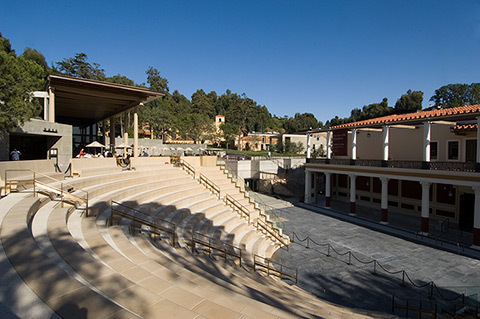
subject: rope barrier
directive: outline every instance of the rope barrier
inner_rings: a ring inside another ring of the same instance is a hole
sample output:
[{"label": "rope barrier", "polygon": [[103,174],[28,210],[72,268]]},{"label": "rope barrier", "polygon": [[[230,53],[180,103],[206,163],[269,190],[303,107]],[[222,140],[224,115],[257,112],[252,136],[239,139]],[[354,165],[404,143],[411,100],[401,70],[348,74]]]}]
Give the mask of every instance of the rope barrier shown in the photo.
[{"label": "rope barrier", "polygon": [[[433,281],[423,284],[419,285],[412,281],[412,280],[408,274],[405,270],[394,271],[390,271],[384,267],[381,263],[374,259],[370,261],[361,260],[350,251],[342,253],[338,252],[330,243],[322,244],[318,243],[308,236],[306,238],[302,239],[293,231],[291,241],[292,243],[296,242],[295,239],[302,243],[306,241],[307,243],[305,247],[308,249],[310,249],[309,243],[311,242],[318,246],[324,247],[327,246],[327,256],[330,257],[330,251],[332,250],[339,256],[344,256],[348,254],[349,258],[347,264],[351,266],[351,261],[352,257],[356,260],[362,264],[368,264],[373,263],[373,274],[376,275],[378,266],[385,272],[391,275],[396,275],[402,273],[402,286],[405,286],[405,277],[410,284],[416,288],[421,288],[430,287],[429,292],[430,298],[434,298],[433,297],[434,288],[438,294],[443,300],[448,301],[453,301],[461,297],[463,301],[465,295],[463,293],[458,295],[452,299],[448,299],[443,295],[438,287]],[[321,252],[315,249],[314,250],[320,253]]]}]

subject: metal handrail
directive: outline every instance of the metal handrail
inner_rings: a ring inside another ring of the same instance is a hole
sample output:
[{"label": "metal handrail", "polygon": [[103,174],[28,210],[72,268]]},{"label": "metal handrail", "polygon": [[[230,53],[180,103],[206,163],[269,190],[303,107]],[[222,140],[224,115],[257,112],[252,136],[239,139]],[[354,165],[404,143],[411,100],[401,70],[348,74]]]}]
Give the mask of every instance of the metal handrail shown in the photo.
[{"label": "metal handrail", "polygon": [[193,176],[195,179],[195,169],[191,164],[187,162],[183,159],[180,160],[180,166],[181,164],[182,168],[186,170],[188,174]]},{"label": "metal handrail", "polygon": [[[393,293],[392,298],[392,314],[397,309],[405,310],[405,317],[409,319],[409,311],[416,313],[418,313],[418,318],[423,318],[422,314],[432,315],[428,318],[437,318],[437,302],[430,300],[426,300],[407,298],[403,298],[396,296]],[[405,304],[401,304],[395,303],[395,298],[405,300]],[[433,309],[426,309],[421,306],[427,304],[433,305]],[[413,301],[414,305],[410,305]]]},{"label": "metal handrail", "polygon": [[[226,262],[228,256],[235,258],[238,258],[241,265],[242,261],[242,251],[240,248],[225,242],[221,242],[222,246],[214,244],[219,241],[219,240],[198,232],[197,233],[192,234],[192,238],[190,244],[192,253],[196,252],[196,245],[198,244],[205,247],[208,247],[210,257],[213,251],[213,250],[223,253],[223,255]],[[201,239],[197,238],[200,237]]]},{"label": "metal handrail", "polygon": [[[276,214],[273,211],[272,207],[265,204],[262,199],[255,195],[253,191],[247,187],[244,179],[236,174],[234,170],[229,166],[227,161],[224,161],[224,166],[228,173],[232,175],[232,179],[236,184],[236,185],[242,189],[242,184],[244,189],[248,192],[249,197],[253,200],[255,204],[263,208],[259,210],[261,216],[269,215],[269,223],[271,223],[273,228],[280,229],[284,228],[283,224]],[[252,194],[254,198],[250,197]]]},{"label": "metal handrail", "polygon": [[248,222],[249,225],[251,221],[250,217],[250,213],[249,210],[229,194],[226,194],[224,200],[225,198],[225,204],[230,206],[233,210],[240,214],[240,216],[244,216],[247,218]]},{"label": "metal handrail", "polygon": [[[150,217],[150,216],[141,211],[134,208],[112,200],[110,205],[111,211],[110,216],[108,220],[109,225],[113,225],[113,219],[115,215],[128,219],[134,222],[134,228],[136,223],[153,228],[154,230],[161,231],[171,234],[172,246],[175,247],[176,239],[176,225],[173,223],[162,219],[158,219],[152,222],[130,213],[128,212],[134,212],[138,214],[146,217]],[[116,208],[112,205],[114,205],[125,208],[126,211]],[[162,226],[164,224],[168,225],[168,227]]]},{"label": "metal handrail", "polygon": [[203,174],[200,174],[199,178],[199,182],[202,184],[203,184],[215,194],[216,194],[219,199],[220,199],[220,189],[218,185],[217,185]]},{"label": "metal handrail", "polygon": [[288,251],[288,247],[289,243],[285,242],[283,236],[281,235],[279,230],[267,226],[267,224],[258,219],[257,218],[257,230],[262,229],[269,234],[282,245],[286,247]]},{"label": "metal handrail", "polygon": [[[294,279],[296,284],[298,284],[298,268],[288,267],[280,263],[261,256],[254,254],[254,271],[257,271],[257,267],[262,269],[266,269],[268,276],[272,275],[280,278],[283,276],[288,277]],[[295,270],[295,275],[284,271],[285,267],[287,269]],[[273,265],[276,265],[280,267],[280,269],[275,268]]]},{"label": "metal handrail", "polygon": [[[73,201],[74,206],[77,201],[86,205],[86,216],[88,216],[89,205],[88,204],[88,191],[82,189],[70,184],[64,182],[47,175],[28,169],[12,169],[8,170],[5,170],[5,192],[9,189],[11,193],[11,185],[27,185],[31,184],[33,187],[34,195],[38,194],[37,187],[38,187],[55,194],[60,195],[60,199],[63,205],[64,202],[72,203]],[[16,179],[8,178],[8,172],[18,172],[28,172],[32,173],[33,179],[24,179],[24,176],[20,179]],[[60,188],[54,186],[38,180],[38,176],[48,179],[55,183],[60,183]],[[84,197],[73,194],[74,191],[79,191],[84,193]]]}]

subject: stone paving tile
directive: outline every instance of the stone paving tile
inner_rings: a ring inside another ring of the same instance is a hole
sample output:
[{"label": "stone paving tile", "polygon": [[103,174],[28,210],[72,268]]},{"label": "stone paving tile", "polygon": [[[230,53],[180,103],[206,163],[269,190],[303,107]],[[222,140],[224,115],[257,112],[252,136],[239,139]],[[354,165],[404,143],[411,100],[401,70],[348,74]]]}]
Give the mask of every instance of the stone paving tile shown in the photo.
[{"label": "stone paving tile", "polygon": [[[321,213],[292,205],[290,203],[267,196],[261,195],[266,205],[275,204],[275,214],[283,220],[285,233],[291,236],[295,232],[301,240],[308,236],[321,244],[330,244],[340,253],[350,251],[362,261],[376,260],[384,267],[392,272],[404,270],[416,284],[424,284],[434,281],[443,295],[454,296],[461,288],[449,288],[468,286],[470,291],[480,292],[479,260],[420,245],[414,242],[380,232],[327,216]],[[377,267],[376,275],[373,274],[373,263],[365,265],[352,259],[352,265],[347,264],[348,256],[340,256],[331,252],[332,256],[328,257],[326,247],[316,246],[310,241],[310,249],[305,248],[306,242],[301,242],[295,237],[295,242],[290,245],[289,251],[282,249],[275,253],[274,258],[288,266],[299,267],[299,286],[323,299],[348,307],[387,312],[391,311],[392,294],[425,299],[429,296],[430,288],[414,288],[406,278],[407,285],[402,288],[402,274],[389,274]]]}]

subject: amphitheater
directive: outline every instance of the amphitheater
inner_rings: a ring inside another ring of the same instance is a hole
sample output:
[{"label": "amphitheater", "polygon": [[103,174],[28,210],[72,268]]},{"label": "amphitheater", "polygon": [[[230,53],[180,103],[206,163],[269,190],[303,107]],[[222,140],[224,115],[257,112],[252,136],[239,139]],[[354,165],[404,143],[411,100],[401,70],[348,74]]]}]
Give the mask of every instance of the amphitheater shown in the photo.
[{"label": "amphitheater", "polygon": [[290,239],[278,229],[240,186],[236,185],[222,167],[216,165],[216,157],[185,157],[176,162],[167,157],[133,158],[129,170],[118,167],[114,158],[74,159],[68,176],[55,172],[52,160],[5,162],[1,169],[2,198],[0,202],[0,268],[2,284],[0,290],[0,317],[7,318],[388,318],[392,315],[345,308],[320,299],[297,287],[295,270],[285,268],[268,260],[276,250],[288,248]]}]

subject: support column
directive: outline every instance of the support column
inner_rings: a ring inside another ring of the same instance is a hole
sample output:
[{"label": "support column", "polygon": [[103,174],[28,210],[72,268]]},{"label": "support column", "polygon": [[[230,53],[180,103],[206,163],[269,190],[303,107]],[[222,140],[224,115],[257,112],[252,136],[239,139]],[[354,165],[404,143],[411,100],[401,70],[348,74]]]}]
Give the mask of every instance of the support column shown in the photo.
[{"label": "support column", "polygon": [[353,129],[352,132],[352,139],[351,156],[351,160],[355,161],[357,156],[357,129]]},{"label": "support column", "polygon": [[331,173],[325,172],[325,205],[326,207],[330,207],[331,197]]},{"label": "support column", "polygon": [[390,127],[387,125],[383,127],[383,157],[382,166],[386,167],[389,157],[389,133]]},{"label": "support column", "polygon": [[424,123],[424,142],[423,159],[422,168],[427,169],[430,161],[430,151],[431,131],[431,124],[433,124],[429,121]]},{"label": "support column", "polygon": [[388,224],[388,183],[389,179],[385,177],[380,177],[381,183],[381,224]]},{"label": "support column", "polygon": [[350,180],[350,214],[355,215],[356,213],[356,175],[351,174],[350,176],[349,174]]},{"label": "support column", "polygon": [[110,142],[109,140],[110,146],[110,151],[111,151],[113,155],[115,151],[115,142],[116,134],[115,125],[116,125],[114,116],[111,116],[110,119]]},{"label": "support column", "polygon": [[327,131],[326,148],[326,150],[327,160],[331,159],[331,131]]},{"label": "support column", "polygon": [[476,186],[478,187],[473,187],[473,189],[475,193],[474,216],[473,235],[473,244],[472,248],[479,249],[480,249],[480,187]]},{"label": "support column", "polygon": [[422,189],[422,194],[421,215],[421,231],[424,235],[428,235],[429,231],[429,192],[431,183],[429,182],[424,181],[420,182]]},{"label": "support column", "polygon": [[54,87],[49,87],[48,91],[49,95],[48,114],[48,120],[50,123],[54,123],[55,121],[55,98]]},{"label": "support column", "polygon": [[480,117],[477,117],[477,147],[476,152],[477,150],[476,156],[475,172],[480,172]]},{"label": "support column", "polygon": [[[123,142],[125,146],[129,145],[128,144],[128,112],[125,112],[124,114],[123,137]],[[126,146],[124,149],[124,156],[125,156],[127,152],[127,148]]]},{"label": "support column", "polygon": [[134,111],[133,118],[134,124],[133,122],[134,130],[134,142],[133,157],[138,157],[139,153],[138,146],[138,108],[135,108]]},{"label": "support column", "polygon": [[311,136],[309,132],[307,134],[307,158],[308,160],[311,156]]},{"label": "support column", "polygon": [[304,203],[308,204],[310,203],[311,193],[311,173],[309,170],[305,170],[305,188]]}]

